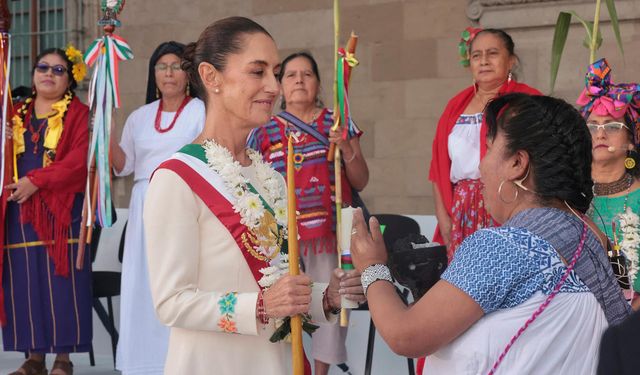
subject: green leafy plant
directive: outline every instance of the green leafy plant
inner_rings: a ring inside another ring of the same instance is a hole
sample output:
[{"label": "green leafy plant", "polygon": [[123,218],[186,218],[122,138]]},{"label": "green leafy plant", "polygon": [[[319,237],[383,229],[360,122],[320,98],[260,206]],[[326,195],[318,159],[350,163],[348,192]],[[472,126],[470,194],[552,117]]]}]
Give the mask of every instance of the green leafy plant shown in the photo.
[{"label": "green leafy plant", "polygon": [[[291,318],[289,317],[284,318],[282,323],[274,332],[270,338],[270,342],[275,343],[281,340],[287,339],[285,338],[290,335],[291,331]],[[312,335],[319,326],[315,325],[310,322],[310,318],[307,314],[303,314],[303,320],[302,327],[304,331],[310,335]]]},{"label": "green leafy plant", "polygon": [[[602,36],[599,28],[601,0],[596,0],[596,7],[593,23],[582,18],[574,11],[562,11],[559,15],[555,27],[551,55],[551,71],[550,90],[553,92],[555,85],[562,55],[567,38],[572,18],[575,17],[584,27],[586,34],[583,45],[590,50],[590,64],[596,60],[596,52],[600,47],[602,43]],[[606,5],[610,16],[612,28],[615,35],[617,44],[622,55],[624,58],[624,51],[621,38],[617,13],[614,0],[605,0]]]}]

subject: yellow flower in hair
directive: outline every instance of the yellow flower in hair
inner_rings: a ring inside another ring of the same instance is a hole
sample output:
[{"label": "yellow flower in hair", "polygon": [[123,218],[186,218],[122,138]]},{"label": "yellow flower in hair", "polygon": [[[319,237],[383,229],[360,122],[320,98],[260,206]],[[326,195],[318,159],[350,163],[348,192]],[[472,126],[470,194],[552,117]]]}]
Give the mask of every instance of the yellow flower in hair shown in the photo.
[{"label": "yellow flower in hair", "polygon": [[73,45],[69,44],[66,49],[65,53],[69,60],[73,63],[72,70],[73,77],[76,82],[81,82],[84,78],[86,76],[87,70],[86,66],[83,60],[83,56],[82,52],[75,48]]},{"label": "yellow flower in hair", "polygon": [[65,51],[66,54],[70,61],[74,63],[75,64],[82,61],[82,53],[72,45],[70,44],[69,44]]},{"label": "yellow flower in hair", "polygon": [[74,64],[72,68],[72,73],[74,78],[76,82],[81,82],[84,78],[86,76],[87,70],[86,66],[83,62],[78,64]]}]

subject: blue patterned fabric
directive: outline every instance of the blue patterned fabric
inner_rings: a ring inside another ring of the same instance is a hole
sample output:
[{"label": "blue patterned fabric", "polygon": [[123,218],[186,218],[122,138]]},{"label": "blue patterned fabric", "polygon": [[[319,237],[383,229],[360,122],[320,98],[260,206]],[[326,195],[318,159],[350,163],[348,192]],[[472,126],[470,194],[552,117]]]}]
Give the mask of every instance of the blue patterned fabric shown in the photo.
[{"label": "blue patterned fabric", "polygon": [[455,124],[458,125],[481,125],[483,120],[483,114],[481,111],[480,113],[472,114],[461,114],[459,118],[457,120]]},{"label": "blue patterned fabric", "polygon": [[[442,278],[463,291],[476,301],[486,314],[501,309],[514,307],[524,302],[539,290],[548,296],[567,269],[555,249],[545,240],[522,228],[502,227],[485,229],[478,231],[466,239],[458,249],[452,262],[442,276]],[[573,293],[590,292],[589,288],[572,272],[560,291],[564,293]]]},{"label": "blue patterned fabric", "polygon": [[[613,274],[611,266],[600,241],[592,231],[588,231],[582,254],[575,267],[574,271],[594,295],[605,313],[609,325],[618,324],[627,318],[631,311]],[[546,239],[560,254],[565,259],[571,259],[575,251],[579,241],[583,225],[580,219],[568,212],[559,209],[547,207],[539,207],[521,211],[508,220],[503,226],[522,228],[527,230],[537,236]]]}]

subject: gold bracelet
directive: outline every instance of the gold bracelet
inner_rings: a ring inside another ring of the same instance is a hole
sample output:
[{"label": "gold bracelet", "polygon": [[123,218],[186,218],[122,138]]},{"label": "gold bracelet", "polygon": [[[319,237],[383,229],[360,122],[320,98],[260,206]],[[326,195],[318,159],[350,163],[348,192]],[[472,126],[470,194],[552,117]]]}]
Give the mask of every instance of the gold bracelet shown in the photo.
[{"label": "gold bracelet", "polygon": [[353,153],[352,157],[348,160],[345,159],[344,162],[346,163],[350,163],[354,160],[356,156],[356,152],[353,152]]}]

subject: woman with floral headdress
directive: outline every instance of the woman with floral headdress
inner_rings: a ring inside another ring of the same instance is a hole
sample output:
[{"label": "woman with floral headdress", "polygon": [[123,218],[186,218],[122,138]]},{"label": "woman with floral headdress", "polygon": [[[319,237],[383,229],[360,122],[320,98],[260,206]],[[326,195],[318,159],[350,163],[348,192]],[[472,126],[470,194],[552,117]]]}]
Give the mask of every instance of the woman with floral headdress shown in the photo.
[{"label": "woman with floral headdress", "polygon": [[433,184],[434,196],[438,226],[434,235],[434,241],[446,244],[450,261],[462,240],[478,229],[496,225],[495,221],[486,212],[481,191],[482,187],[478,165],[486,150],[485,142],[486,130],[482,113],[488,102],[494,98],[505,93],[520,92],[531,94],[541,94],[535,88],[516,82],[514,72],[518,62],[518,58],[514,51],[514,41],[505,31],[497,29],[481,29],[467,28],[463,33],[459,47],[463,66],[469,67],[473,78],[473,85],[463,90],[450,100],[439,120],[432,148],[432,158],[429,177]]},{"label": "woman with floral headdress", "polygon": [[4,303],[0,300],[0,320],[3,324],[3,344],[5,350],[25,352],[29,357],[13,375],[47,374],[45,353],[56,353],[56,359],[50,373],[54,375],[73,374],[73,366],[69,359],[69,352],[86,352],[91,349],[92,331],[91,266],[89,257],[84,257],[83,269],[76,269],[75,264],[79,248],[78,243],[84,187],[87,175],[88,135],[88,107],[79,101],[74,90],[86,71],[80,51],[70,47],[65,51],[58,49],[47,49],[38,56],[32,70],[33,94],[15,109],[13,119],[14,180],[3,190],[4,222],[0,234],[4,244],[2,276]]},{"label": "woman with floral headdress", "polygon": [[[592,137],[593,149],[592,177],[594,181],[594,198],[589,212],[592,219],[607,236],[616,254],[619,250],[627,260],[630,281],[633,291],[640,292],[640,282],[637,277],[640,224],[637,219],[640,212],[640,167],[637,148],[640,141],[638,132],[640,123],[640,84],[612,84],[611,79],[611,69],[605,59],[601,59],[589,66],[585,79],[586,85],[577,102],[581,107],[581,111],[586,120]],[[634,309],[640,307],[635,298]]]},{"label": "woman with floral headdress", "polygon": [[124,248],[120,312],[120,333],[117,351],[117,369],[124,374],[162,374],[169,341],[169,329],[161,324],[157,318],[152,304],[146,257],[142,215],[146,193],[151,175],[160,164],[183,146],[194,140],[202,130],[205,116],[204,102],[191,96],[187,75],[181,68],[181,60],[185,46],[181,43],[170,41],[159,44],[149,61],[146,104],[131,113],[125,124],[120,143],[115,143],[115,137],[111,137],[112,162],[116,175],[123,176],[134,174],[134,184],[131,195]]}]

